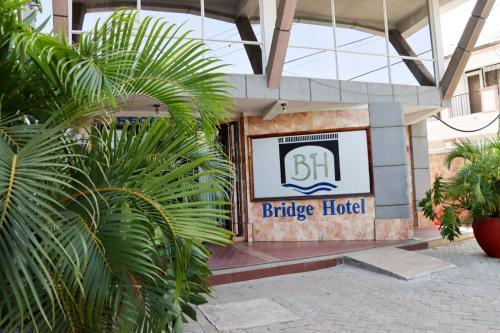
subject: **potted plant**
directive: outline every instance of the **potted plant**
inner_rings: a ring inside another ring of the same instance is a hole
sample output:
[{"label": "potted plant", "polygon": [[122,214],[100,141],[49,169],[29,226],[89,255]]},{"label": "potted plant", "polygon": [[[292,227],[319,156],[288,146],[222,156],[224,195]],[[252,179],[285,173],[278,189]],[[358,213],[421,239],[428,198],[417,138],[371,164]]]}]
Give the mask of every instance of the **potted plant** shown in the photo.
[{"label": "potted plant", "polygon": [[434,220],[436,208],[440,208],[442,212],[440,231],[442,236],[451,241],[461,234],[460,227],[462,223],[471,220],[475,238],[487,255],[491,257],[500,258],[500,137],[479,144],[472,141],[461,139],[453,150],[449,152],[447,159],[448,169],[454,159],[461,158],[464,164],[453,177],[446,180],[438,176],[435,180],[433,185],[419,205],[423,210],[424,216]]}]

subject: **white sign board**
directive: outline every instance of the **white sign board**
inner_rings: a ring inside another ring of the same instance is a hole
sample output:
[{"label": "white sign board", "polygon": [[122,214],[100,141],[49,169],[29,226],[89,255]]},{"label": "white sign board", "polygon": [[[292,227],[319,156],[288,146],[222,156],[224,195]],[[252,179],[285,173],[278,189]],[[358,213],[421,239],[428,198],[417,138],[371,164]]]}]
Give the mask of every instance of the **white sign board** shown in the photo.
[{"label": "white sign board", "polygon": [[307,197],[337,195],[362,194],[370,192],[370,183],[367,138],[367,132],[363,130],[277,137],[252,139],[254,194],[255,199],[298,197]]}]

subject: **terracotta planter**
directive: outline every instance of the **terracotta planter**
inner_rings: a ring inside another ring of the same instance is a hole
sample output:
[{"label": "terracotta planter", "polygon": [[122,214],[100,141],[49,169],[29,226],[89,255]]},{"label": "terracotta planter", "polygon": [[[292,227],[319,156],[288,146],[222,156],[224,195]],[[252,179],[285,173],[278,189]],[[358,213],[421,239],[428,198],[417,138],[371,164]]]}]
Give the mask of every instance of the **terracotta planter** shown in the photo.
[{"label": "terracotta planter", "polygon": [[473,225],[473,229],[474,235],[478,243],[485,253],[489,256],[495,258],[500,258],[500,218],[479,218],[474,221]]}]

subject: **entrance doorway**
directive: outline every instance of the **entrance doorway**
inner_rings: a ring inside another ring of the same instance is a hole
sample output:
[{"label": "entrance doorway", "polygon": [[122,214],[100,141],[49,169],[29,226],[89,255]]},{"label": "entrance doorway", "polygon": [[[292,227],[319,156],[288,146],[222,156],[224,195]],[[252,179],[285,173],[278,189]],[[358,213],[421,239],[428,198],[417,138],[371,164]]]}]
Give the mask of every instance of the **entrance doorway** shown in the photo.
[{"label": "entrance doorway", "polygon": [[475,113],[480,112],[482,111],[481,94],[481,78],[479,73],[467,76],[468,82],[469,96],[471,113]]},{"label": "entrance doorway", "polygon": [[225,153],[234,167],[235,171],[235,176],[233,180],[230,201],[231,205],[227,209],[231,211],[230,221],[225,221],[224,226],[226,229],[232,231],[234,234],[233,240],[237,241],[241,241],[245,240],[245,232],[243,222],[243,199],[242,195],[243,191],[243,185],[241,180],[243,176],[241,169],[241,147],[239,122],[234,121],[224,124],[220,126],[219,135],[219,141]]}]

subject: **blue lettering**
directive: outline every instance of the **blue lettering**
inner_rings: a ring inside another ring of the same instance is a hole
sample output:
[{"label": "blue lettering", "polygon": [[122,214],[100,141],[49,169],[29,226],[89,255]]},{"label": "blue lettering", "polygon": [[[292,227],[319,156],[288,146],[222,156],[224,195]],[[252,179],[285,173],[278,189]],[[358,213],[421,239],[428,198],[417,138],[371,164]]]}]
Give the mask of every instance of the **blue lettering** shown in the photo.
[{"label": "blue lettering", "polygon": [[352,214],[351,207],[351,202],[348,200],[346,203],[346,209],[348,214]]},{"label": "blue lettering", "polygon": [[291,202],[291,204],[288,208],[287,206],[286,213],[289,214],[287,215],[291,217],[296,215],[296,211],[295,202]]},{"label": "blue lettering", "polygon": [[271,204],[269,203],[263,203],[262,205],[263,217],[266,218],[271,217],[273,216],[272,209],[273,208]]},{"label": "blue lettering", "polygon": [[338,206],[337,204],[337,212],[340,216],[341,215],[345,214],[346,209],[344,205],[343,204],[339,204]]},{"label": "blue lettering", "polygon": [[306,212],[308,216],[312,216],[313,214],[314,207],[312,205],[308,205],[306,209]]},{"label": "blue lettering", "polygon": [[[287,209],[285,207],[285,202],[282,202],[281,205],[282,216],[285,217],[287,217]],[[293,215],[288,215],[291,216]]]},{"label": "blue lettering", "polygon": [[335,215],[334,206],[335,208],[335,200],[323,200],[323,214],[324,216],[331,215]]},{"label": "blue lettering", "polygon": [[352,206],[353,213],[355,214],[359,214],[360,210],[360,204],[358,203],[354,203]]},{"label": "blue lettering", "polygon": [[365,214],[365,200],[363,199],[361,199],[361,210],[362,214]]},{"label": "blue lettering", "polygon": [[297,218],[300,222],[301,221],[305,220],[306,216],[307,215],[304,215],[305,210],[305,206],[301,205],[297,206]]},{"label": "blue lettering", "polygon": [[298,206],[297,207],[297,218],[299,221],[303,221],[305,220],[307,216],[312,216],[314,208],[312,205],[306,205],[308,206],[300,205]]}]

